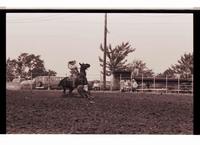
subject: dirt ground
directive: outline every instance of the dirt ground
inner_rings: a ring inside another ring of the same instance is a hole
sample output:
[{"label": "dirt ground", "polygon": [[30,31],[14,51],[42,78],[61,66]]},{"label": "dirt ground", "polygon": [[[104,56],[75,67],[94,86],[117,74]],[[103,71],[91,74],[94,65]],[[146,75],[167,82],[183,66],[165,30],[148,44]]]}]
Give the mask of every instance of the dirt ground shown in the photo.
[{"label": "dirt ground", "polygon": [[114,93],[92,92],[95,103],[91,104],[87,99],[81,98],[76,93],[72,96],[62,97],[62,91],[40,91],[29,92],[31,91],[7,91],[7,102],[6,106],[7,112],[7,134],[19,133],[23,133],[27,134],[31,133],[35,134],[39,133],[52,134],[193,134],[193,98],[191,95],[163,94],[122,93]]}]

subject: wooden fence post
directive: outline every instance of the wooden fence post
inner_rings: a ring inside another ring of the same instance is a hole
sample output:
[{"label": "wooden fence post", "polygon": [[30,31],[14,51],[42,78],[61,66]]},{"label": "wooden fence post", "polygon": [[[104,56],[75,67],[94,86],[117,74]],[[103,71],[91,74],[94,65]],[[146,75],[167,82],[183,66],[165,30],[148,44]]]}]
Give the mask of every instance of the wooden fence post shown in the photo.
[{"label": "wooden fence post", "polygon": [[122,80],[121,75],[120,73],[120,78],[119,82],[120,86],[120,93],[121,91],[121,78]]},{"label": "wooden fence post", "polygon": [[193,95],[193,74],[192,77],[192,85],[191,92]]},{"label": "wooden fence post", "polygon": [[166,74],[166,93],[167,95],[168,83],[168,79]]},{"label": "wooden fence post", "polygon": [[179,95],[180,87],[180,77],[178,75],[178,93]]},{"label": "wooden fence post", "polygon": [[153,81],[154,85],[153,84],[154,87],[154,94],[155,92],[155,75],[154,78],[154,83]]},{"label": "wooden fence post", "polygon": [[32,82],[33,78],[32,77],[32,69],[31,71],[31,82],[30,80],[31,84],[31,94],[32,92],[32,87],[33,89]]},{"label": "wooden fence post", "polygon": [[48,73],[48,90],[50,90],[50,70]]},{"label": "wooden fence post", "polygon": [[142,76],[142,93],[144,88],[143,87],[143,73]]}]

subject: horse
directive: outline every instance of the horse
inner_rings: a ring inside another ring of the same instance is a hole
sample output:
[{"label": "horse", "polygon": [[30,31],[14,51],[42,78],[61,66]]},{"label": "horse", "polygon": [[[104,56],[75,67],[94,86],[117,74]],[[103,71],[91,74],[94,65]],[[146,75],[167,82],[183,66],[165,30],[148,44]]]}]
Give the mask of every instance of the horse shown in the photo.
[{"label": "horse", "polygon": [[[76,78],[74,79],[76,80],[72,80],[72,78],[68,77],[66,77],[59,82],[58,86],[63,88],[63,92],[64,96],[66,93],[66,89],[69,89],[69,93],[68,93],[69,95],[73,93],[72,92],[76,87],[78,92],[82,97],[86,97],[89,98],[89,92],[84,89],[84,85],[88,85],[88,82],[86,76],[86,68],[87,70],[90,66],[90,64],[84,63],[79,63],[80,67],[80,71]],[[73,81],[75,81],[74,84],[73,86]]]}]

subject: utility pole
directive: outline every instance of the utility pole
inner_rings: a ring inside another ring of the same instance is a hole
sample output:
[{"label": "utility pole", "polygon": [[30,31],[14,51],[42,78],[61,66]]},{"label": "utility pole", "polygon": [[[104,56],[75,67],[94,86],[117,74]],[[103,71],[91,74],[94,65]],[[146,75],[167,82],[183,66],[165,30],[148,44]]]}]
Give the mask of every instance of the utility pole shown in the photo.
[{"label": "utility pole", "polygon": [[105,18],[104,33],[104,55],[103,70],[103,88],[105,91],[106,87],[106,53],[107,47],[106,49],[107,45],[107,13],[105,13]]}]

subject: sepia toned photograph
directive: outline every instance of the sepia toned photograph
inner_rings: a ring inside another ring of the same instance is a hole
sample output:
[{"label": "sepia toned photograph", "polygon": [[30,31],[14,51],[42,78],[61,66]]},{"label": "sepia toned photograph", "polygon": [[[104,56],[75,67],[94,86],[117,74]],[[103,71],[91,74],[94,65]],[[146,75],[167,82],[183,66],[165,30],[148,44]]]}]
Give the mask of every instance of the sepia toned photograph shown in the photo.
[{"label": "sepia toned photograph", "polygon": [[6,128],[8,134],[193,134],[193,14],[187,13],[6,13]]}]

